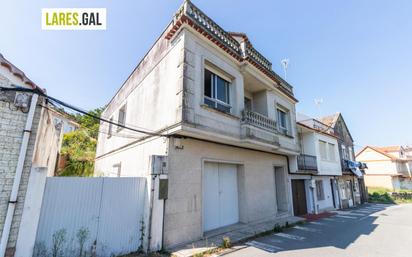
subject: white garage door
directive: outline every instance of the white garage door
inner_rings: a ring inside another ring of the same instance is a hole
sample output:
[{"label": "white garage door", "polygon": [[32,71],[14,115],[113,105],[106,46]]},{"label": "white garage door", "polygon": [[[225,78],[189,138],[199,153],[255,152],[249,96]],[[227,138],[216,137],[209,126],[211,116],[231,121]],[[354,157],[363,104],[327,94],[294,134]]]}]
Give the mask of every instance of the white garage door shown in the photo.
[{"label": "white garage door", "polygon": [[205,163],[203,174],[203,225],[204,231],[207,231],[224,226],[234,224],[239,221],[238,204],[237,170],[237,166],[235,165],[218,163]]}]

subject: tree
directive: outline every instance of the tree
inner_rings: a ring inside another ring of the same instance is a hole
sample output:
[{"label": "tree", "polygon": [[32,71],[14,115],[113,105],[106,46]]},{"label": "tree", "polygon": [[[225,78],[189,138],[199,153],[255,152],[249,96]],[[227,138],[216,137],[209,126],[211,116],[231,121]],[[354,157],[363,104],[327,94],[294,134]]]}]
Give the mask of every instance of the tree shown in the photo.
[{"label": "tree", "polygon": [[[94,169],[94,162],[100,121],[87,115],[76,114],[72,116],[80,126],[79,129],[64,135],[60,154],[62,159],[63,157],[66,162],[65,166],[62,170],[58,171],[58,176],[92,176]],[[88,112],[95,116],[100,117],[103,108],[98,108]]]}]

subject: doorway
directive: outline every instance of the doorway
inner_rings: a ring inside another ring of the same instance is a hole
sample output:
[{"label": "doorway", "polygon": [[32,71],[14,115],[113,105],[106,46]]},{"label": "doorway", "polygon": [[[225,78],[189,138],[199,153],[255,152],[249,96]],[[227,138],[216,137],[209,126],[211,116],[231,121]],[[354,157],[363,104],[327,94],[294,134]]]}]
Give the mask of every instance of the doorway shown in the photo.
[{"label": "doorway", "polygon": [[297,180],[292,180],[292,185],[293,205],[294,215],[296,216],[308,214],[307,213],[306,197],[305,184],[303,179],[295,179]]}]

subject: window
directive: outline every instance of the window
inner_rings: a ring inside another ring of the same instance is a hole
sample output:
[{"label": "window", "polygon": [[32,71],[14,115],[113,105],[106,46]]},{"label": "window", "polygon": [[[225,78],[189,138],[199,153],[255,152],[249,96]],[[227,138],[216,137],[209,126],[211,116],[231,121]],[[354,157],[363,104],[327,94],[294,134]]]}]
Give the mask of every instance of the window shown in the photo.
[{"label": "window", "polygon": [[325,198],[323,185],[323,181],[321,180],[316,180],[316,190],[317,200],[324,200]]},{"label": "window", "polygon": [[328,143],[328,156],[330,161],[334,161],[336,160],[335,153],[335,145],[331,143]]},{"label": "window", "polygon": [[[109,123],[108,131],[107,138],[110,138],[112,135],[112,125],[113,127],[112,123]],[[111,117],[110,120],[110,122],[113,122],[113,117]]]},{"label": "window", "polygon": [[322,160],[328,160],[327,151],[327,143],[321,140],[319,140],[319,148],[320,156]]},{"label": "window", "polygon": [[230,84],[228,81],[206,69],[205,68],[204,79],[204,103],[210,107],[218,110],[224,112],[229,113],[231,109],[230,102]]},{"label": "window", "polygon": [[[118,115],[118,124],[125,126],[126,116],[126,105],[123,105],[120,109]],[[124,128],[120,126],[118,126],[117,129],[117,131],[119,131]]]},{"label": "window", "polygon": [[286,135],[287,133],[288,135],[288,116],[287,112],[284,111],[278,108],[277,111],[277,116],[278,128],[281,133]]},{"label": "window", "polygon": [[341,145],[343,159],[348,159],[348,156],[347,151],[345,145]]},{"label": "window", "polygon": [[348,147],[348,156],[349,158],[348,159],[352,161],[354,160],[353,157],[353,152],[352,147]]},{"label": "window", "polygon": [[244,99],[244,110],[247,111],[252,111],[252,104],[251,99],[250,99],[246,97]]},{"label": "window", "polygon": [[319,149],[321,160],[332,161],[336,161],[335,150],[335,144],[324,142],[326,141],[319,140]]}]

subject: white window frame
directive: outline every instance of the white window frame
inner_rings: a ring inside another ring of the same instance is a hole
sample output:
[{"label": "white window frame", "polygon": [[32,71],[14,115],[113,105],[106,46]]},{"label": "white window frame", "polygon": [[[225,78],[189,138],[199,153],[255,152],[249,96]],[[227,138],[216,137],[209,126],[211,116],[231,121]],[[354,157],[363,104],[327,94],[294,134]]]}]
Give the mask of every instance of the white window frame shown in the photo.
[{"label": "white window frame", "polygon": [[[210,88],[211,86],[211,96],[206,96],[205,91],[203,93],[204,98],[203,103],[211,108],[212,108],[225,113],[231,113],[232,111],[231,100],[231,88],[232,82],[225,76],[221,75],[221,73],[215,71],[215,69],[212,69],[208,67],[204,67],[203,91],[206,87],[205,82],[206,70],[211,73],[211,77],[210,79],[211,83]],[[226,92],[226,100],[227,102],[220,100],[217,95],[218,78],[219,78],[225,82]],[[228,111],[222,110],[224,109],[219,109],[218,105],[222,105],[224,107],[228,108]],[[214,103],[214,106],[210,106],[206,101],[206,100],[211,102]]]},{"label": "white window frame", "polygon": [[325,200],[325,194],[324,189],[323,180],[316,180],[315,182],[316,188],[316,192],[317,200]]},{"label": "white window frame", "polygon": [[[111,123],[109,123],[108,129],[107,138],[111,138],[113,133],[113,124]],[[112,122],[113,122],[113,117],[110,117],[109,121]]]},{"label": "white window frame", "polygon": [[[327,144],[328,144],[327,142],[322,140],[318,140],[319,150],[319,154],[321,158],[321,160],[325,161],[328,160],[328,148]],[[322,143],[324,146],[324,152],[322,155]]]},{"label": "white window frame", "polygon": [[[119,109],[118,114],[118,124],[125,126],[126,122],[126,104],[125,104]],[[119,126],[117,126],[117,131],[119,131],[123,129],[123,127]],[[120,114],[123,113],[123,121],[120,120]]]},{"label": "white window frame", "polygon": [[[286,135],[291,135],[290,116],[290,111],[286,109],[279,106],[278,107],[277,105],[276,110],[277,126],[280,133]],[[280,113],[284,113],[285,117],[285,126],[281,126],[281,124],[280,119],[281,121]]]},{"label": "white window frame", "polygon": [[328,142],[328,157],[329,161],[336,161],[335,146],[335,144],[331,143]]}]

